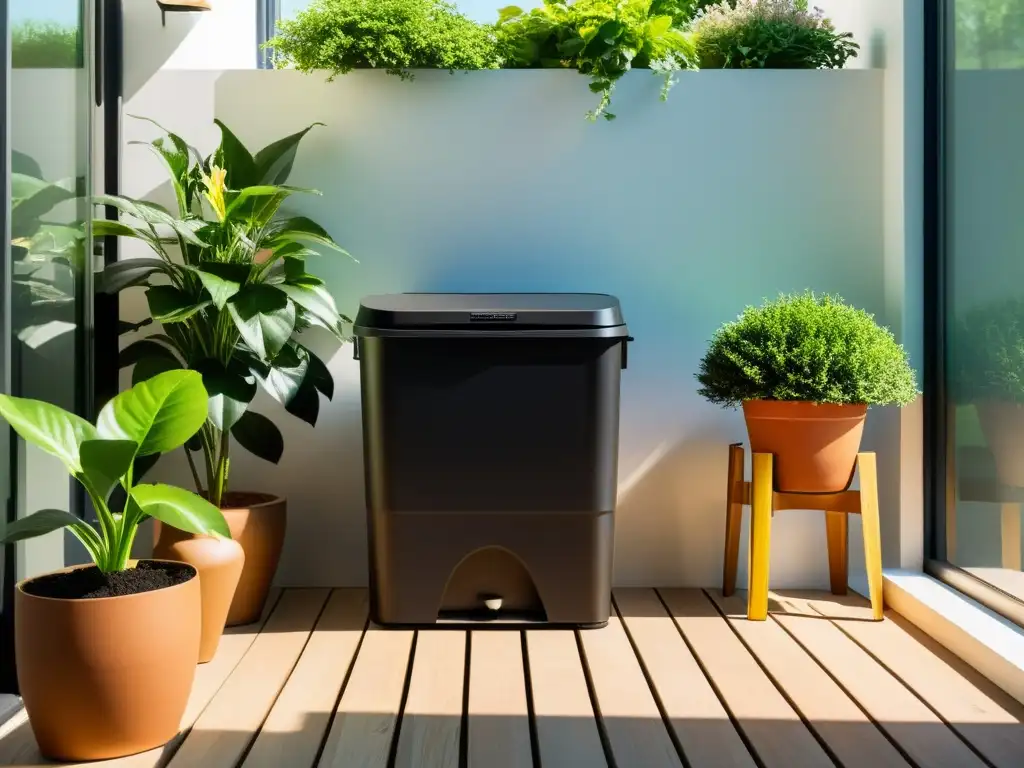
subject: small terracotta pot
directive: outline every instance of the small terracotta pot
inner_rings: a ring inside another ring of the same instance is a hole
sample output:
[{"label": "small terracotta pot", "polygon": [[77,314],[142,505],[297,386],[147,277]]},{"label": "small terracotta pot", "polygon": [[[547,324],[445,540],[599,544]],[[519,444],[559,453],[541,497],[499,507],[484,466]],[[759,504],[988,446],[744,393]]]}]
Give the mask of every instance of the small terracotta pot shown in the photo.
[{"label": "small terracotta pot", "polygon": [[28,580],[18,584],[15,593],[15,650],[19,687],[40,752],[49,759],[78,762],[122,757],[162,746],[177,734],[191,691],[199,652],[200,632],[200,580],[195,578],[167,588],[118,597],[72,600],[35,596],[23,591]]},{"label": "small terracotta pot", "polygon": [[976,402],[976,409],[982,433],[993,457],[997,478],[1001,484],[1016,488],[1024,487],[1024,404],[999,401]]},{"label": "small terracotta pot", "polygon": [[839,405],[794,401],[744,401],[743,409],[752,452],[774,453],[774,472],[777,492],[834,493],[847,489],[852,479],[861,442],[867,409],[867,405]]},{"label": "small terracotta pot", "polygon": [[228,615],[226,626],[236,626],[257,622],[262,612],[278,566],[286,532],[286,499],[266,494],[246,493],[227,493],[222,509],[233,539],[239,543],[244,551],[245,557],[241,575]]},{"label": "small terracotta pot", "polygon": [[196,568],[198,572],[202,599],[202,632],[199,655],[199,663],[209,662],[215,656],[225,625],[232,600],[242,572],[245,556],[241,545],[232,539],[210,536],[193,535],[154,521],[154,558],[184,562]]}]

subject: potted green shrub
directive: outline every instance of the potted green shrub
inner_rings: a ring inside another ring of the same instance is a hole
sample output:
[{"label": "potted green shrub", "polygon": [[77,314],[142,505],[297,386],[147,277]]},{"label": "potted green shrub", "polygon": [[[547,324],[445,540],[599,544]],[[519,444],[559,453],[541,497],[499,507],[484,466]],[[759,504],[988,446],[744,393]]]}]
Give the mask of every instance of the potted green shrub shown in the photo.
[{"label": "potted green shrub", "polygon": [[956,335],[951,356],[955,394],[959,402],[974,405],[983,437],[992,455],[997,477],[1002,484],[1013,487],[1024,487],[1024,371],[1024,299],[1008,298],[979,306],[965,313],[956,325]]},{"label": "potted green shrub", "polygon": [[[2,541],[8,544],[68,527],[93,559],[93,565],[72,567],[19,582],[15,592],[15,653],[20,691],[41,753],[50,759],[81,761],[119,757],[158,747],[176,734],[190,694],[199,652],[201,625],[200,587],[196,570],[187,564],[156,560],[130,561],[131,549],[139,524],[148,517],[195,534],[231,536],[220,510],[194,493],[168,485],[136,483],[135,468],[138,459],[179,448],[206,420],[207,396],[198,372],[172,370],[142,382],[112,399],[102,410],[95,425],[43,401],[0,395],[0,414],[21,437],[61,460],[70,474],[84,487],[97,517],[96,527],[63,510],[42,510],[7,525]],[[125,500],[119,512],[112,509],[110,498],[118,486]]]},{"label": "potted green shrub", "polygon": [[[332,398],[334,381],[324,362],[303,343],[300,332],[315,325],[346,341],[343,318],[321,280],[306,271],[306,259],[320,247],[345,253],[322,227],[307,217],[283,215],[281,205],[292,194],[319,192],[286,186],[300,142],[313,125],[253,153],[219,120],[222,139],[216,150],[204,159],[180,137],[168,131],[149,146],[167,165],[178,208],[175,214],[151,202],[102,195],[96,199],[121,211],[121,221],[94,221],[95,234],[138,238],[151,248],[156,258],[134,258],[108,266],[100,278],[101,290],[112,293],[131,287],[144,287],[151,317],[162,325],[162,331],[129,344],[121,353],[121,366],[133,365],[132,382],[143,381],[156,372],[179,368],[200,371],[209,396],[207,421],[184,448],[197,490],[222,510],[246,557],[227,621],[229,626],[253,622],[260,616],[279,561],[286,529],[286,500],[268,492],[229,490],[230,453],[233,441],[261,459],[277,463],[283,452],[283,436],[270,419],[248,408],[260,387],[294,415],[315,426],[321,395]],[[173,545],[157,525],[155,554]],[[203,464],[197,466],[192,453],[199,453]]]},{"label": "potted green shrub", "polygon": [[738,68],[745,69],[839,69],[860,50],[851,33],[839,32],[819,8],[810,8],[807,0],[733,0],[709,5],[698,11],[689,28],[693,34],[699,65],[702,69]]},{"label": "potted green shrub", "polygon": [[737,319],[722,326],[714,335],[696,376],[700,394],[711,402],[728,407],[742,406],[752,451],[775,454],[776,491],[827,493],[845,490],[852,479],[868,407],[874,405],[908,405],[917,395],[915,376],[904,351],[888,329],[878,325],[871,314],[843,303],[842,298],[809,293],[785,295],[756,307],[748,307]]}]

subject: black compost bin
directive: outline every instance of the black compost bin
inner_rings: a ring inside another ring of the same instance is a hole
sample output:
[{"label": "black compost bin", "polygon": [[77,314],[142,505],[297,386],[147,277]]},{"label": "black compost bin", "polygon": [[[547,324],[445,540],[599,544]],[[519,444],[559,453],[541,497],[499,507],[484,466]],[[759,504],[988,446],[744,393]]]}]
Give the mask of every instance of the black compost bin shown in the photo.
[{"label": "black compost bin", "polygon": [[599,626],[608,621],[613,553],[613,513],[616,505],[620,372],[626,366],[628,334],[617,298],[600,294],[410,294],[367,297],[361,304],[355,324],[356,358],[360,358],[372,617],[378,624],[414,626],[446,621],[536,621],[554,625]]}]

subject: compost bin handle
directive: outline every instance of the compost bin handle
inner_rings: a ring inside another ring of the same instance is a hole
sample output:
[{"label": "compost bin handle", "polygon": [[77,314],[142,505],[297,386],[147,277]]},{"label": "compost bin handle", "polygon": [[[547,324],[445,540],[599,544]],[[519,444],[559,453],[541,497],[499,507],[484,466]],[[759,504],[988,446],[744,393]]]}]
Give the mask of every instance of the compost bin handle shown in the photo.
[{"label": "compost bin handle", "polygon": [[635,341],[634,337],[629,336],[624,339],[622,344],[621,365],[621,369],[625,370],[628,366],[628,343]]}]

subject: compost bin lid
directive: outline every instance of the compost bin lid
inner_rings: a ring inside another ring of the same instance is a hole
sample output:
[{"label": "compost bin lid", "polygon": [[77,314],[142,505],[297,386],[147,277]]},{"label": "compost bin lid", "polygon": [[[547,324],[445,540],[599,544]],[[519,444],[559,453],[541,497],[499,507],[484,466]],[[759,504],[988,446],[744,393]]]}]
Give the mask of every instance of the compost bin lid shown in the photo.
[{"label": "compost bin lid", "polygon": [[355,334],[361,336],[511,335],[550,336],[626,337],[628,333],[617,297],[604,294],[583,293],[404,293],[365,297],[361,302],[355,324]]}]

